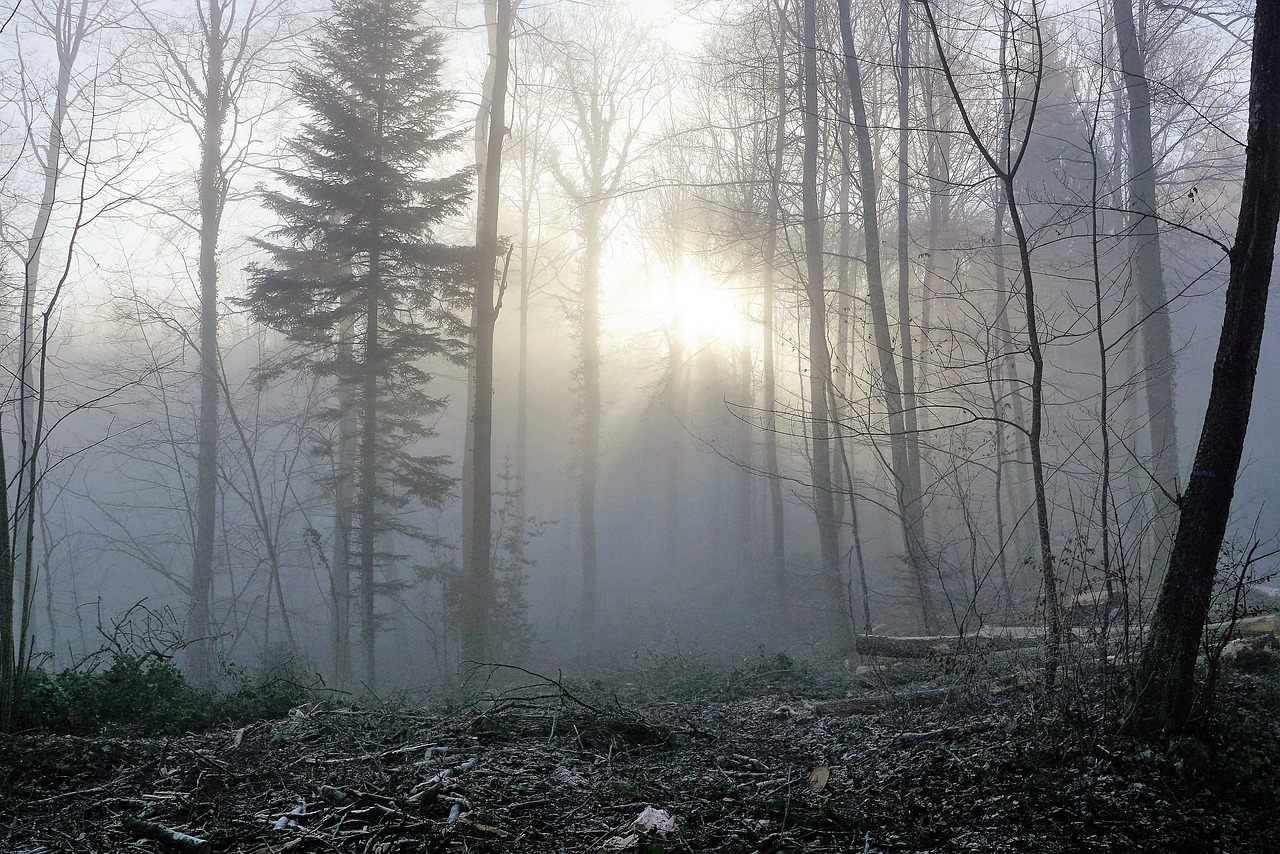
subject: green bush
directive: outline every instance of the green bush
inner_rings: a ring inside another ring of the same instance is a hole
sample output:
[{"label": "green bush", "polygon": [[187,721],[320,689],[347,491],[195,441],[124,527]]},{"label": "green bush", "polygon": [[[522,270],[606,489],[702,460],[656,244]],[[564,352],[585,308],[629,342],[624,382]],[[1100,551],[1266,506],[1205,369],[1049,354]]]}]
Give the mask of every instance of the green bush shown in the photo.
[{"label": "green bush", "polygon": [[217,719],[212,699],[188,685],[181,672],[171,661],[124,653],[116,655],[105,669],[88,672],[69,670],[53,675],[38,669],[29,673],[26,694],[27,724],[36,728],[73,731],[123,730],[149,734],[166,734],[206,728]]},{"label": "green bush", "polygon": [[90,671],[66,670],[54,675],[37,668],[28,673],[20,727],[77,733],[122,731],[142,735],[164,735],[203,730],[220,725],[241,725],[251,721],[281,717],[290,709],[310,699],[310,691],[293,678],[296,674],[290,662],[253,675],[239,667],[225,667],[227,688],[206,693],[190,685],[176,665],[168,659],[117,652],[106,668]]},{"label": "green bush", "polygon": [[214,697],[221,722],[237,725],[282,717],[292,709],[315,699],[313,691],[304,683],[302,669],[295,658],[288,656],[273,656],[269,663],[253,673],[237,665],[225,665],[223,669],[225,689]]}]

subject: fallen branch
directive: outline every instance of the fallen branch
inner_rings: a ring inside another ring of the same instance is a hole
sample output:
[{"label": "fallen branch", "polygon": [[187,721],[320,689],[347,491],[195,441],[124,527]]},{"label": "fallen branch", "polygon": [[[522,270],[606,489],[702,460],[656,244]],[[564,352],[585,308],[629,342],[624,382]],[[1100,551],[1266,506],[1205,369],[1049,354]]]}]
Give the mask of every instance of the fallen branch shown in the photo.
[{"label": "fallen branch", "polygon": [[122,819],[122,825],[136,835],[159,842],[177,851],[193,854],[210,854],[212,849],[209,841],[188,834],[156,823],[128,816]]}]

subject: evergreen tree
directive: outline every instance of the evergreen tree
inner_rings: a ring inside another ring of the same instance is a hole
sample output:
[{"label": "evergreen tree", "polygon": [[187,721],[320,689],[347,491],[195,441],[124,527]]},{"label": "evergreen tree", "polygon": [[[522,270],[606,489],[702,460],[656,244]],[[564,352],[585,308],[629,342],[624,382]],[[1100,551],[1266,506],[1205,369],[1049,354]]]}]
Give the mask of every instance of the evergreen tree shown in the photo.
[{"label": "evergreen tree", "polygon": [[[245,301],[256,319],[284,333],[297,346],[306,368],[333,381],[335,403],[326,411],[342,438],[327,450],[335,457],[335,565],[356,567],[361,643],[366,685],[375,684],[376,593],[382,584],[377,571],[395,558],[387,549],[388,533],[427,539],[408,519],[415,502],[436,507],[452,493],[453,481],[444,471],[447,457],[421,455],[415,445],[431,434],[428,417],[444,404],[426,391],[430,377],[420,366],[429,357],[461,361],[465,328],[458,315],[466,301],[474,251],[435,242],[432,229],[464,206],[472,175],[467,171],[427,178],[429,166],[460,143],[462,135],[441,130],[451,113],[452,95],[440,88],[442,37],[419,22],[416,0],[336,0],[334,14],[315,41],[315,60],[296,71],[295,93],[311,114],[293,148],[301,167],[276,173],[285,190],[265,193],[265,204],[282,222],[268,241],[258,241],[273,263],[251,268],[251,289]],[[349,571],[335,572],[336,670],[344,677],[344,609],[349,609]]]}]

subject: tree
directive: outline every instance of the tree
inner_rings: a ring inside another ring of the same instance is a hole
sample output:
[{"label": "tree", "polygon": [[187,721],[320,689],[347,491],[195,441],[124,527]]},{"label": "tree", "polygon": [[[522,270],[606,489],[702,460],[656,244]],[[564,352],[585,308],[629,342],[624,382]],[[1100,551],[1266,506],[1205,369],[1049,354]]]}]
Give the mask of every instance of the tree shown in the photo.
[{"label": "tree", "polygon": [[501,253],[498,232],[498,209],[503,143],[507,133],[505,112],[510,63],[510,45],[514,18],[512,0],[486,0],[485,11],[490,41],[490,59],[476,132],[476,147],[479,181],[476,241],[478,255],[473,310],[473,341],[469,415],[463,477],[464,511],[469,521],[463,525],[463,576],[464,594],[461,611],[461,647],[463,663],[487,661],[489,624],[493,607],[492,538],[492,458],[494,329],[499,308],[495,301],[496,266]]},{"label": "tree", "polygon": [[[1041,99],[1045,69],[1043,32],[1037,0],[1031,0],[1028,10],[1019,17],[1025,30],[1018,34],[1019,47],[1032,53],[1028,61],[1021,59],[1021,50],[1014,50],[1016,58],[1010,61],[1002,49],[999,73],[1010,76],[1016,103],[1026,104],[1020,137],[1014,145],[1016,131],[1012,121],[1002,123],[998,149],[984,142],[973,113],[961,92],[935,12],[935,3],[925,0],[924,10],[943,73],[968,137],[999,185],[1015,236],[1025,316],[1026,348],[1032,363],[1030,423],[1027,428],[1040,552],[1040,568],[1043,581],[1044,609],[1048,635],[1046,681],[1053,684],[1061,647],[1061,623],[1058,585],[1050,526],[1042,443],[1044,424],[1044,385],[1045,359],[1037,303],[1037,281],[1032,265],[1030,236],[1024,220],[1018,185],[1019,173],[1028,152]],[[1018,92],[1020,85],[1030,90]]]},{"label": "tree", "polygon": [[806,269],[805,292],[808,305],[808,357],[810,374],[811,460],[814,511],[818,527],[826,634],[835,650],[846,650],[854,631],[848,607],[840,558],[839,529],[833,498],[829,391],[833,376],[831,356],[827,336],[824,255],[824,223],[819,198],[818,175],[819,146],[817,13],[815,0],[805,0],[802,6],[801,36],[803,45],[802,98],[804,113],[802,125],[802,202]]},{"label": "tree", "polygon": [[[89,224],[121,202],[115,184],[125,172],[99,151],[112,148],[97,138],[106,117],[105,97],[100,98],[97,79],[77,67],[83,49],[102,38],[114,21],[114,9],[82,0],[59,0],[30,11],[32,27],[52,44],[54,82],[49,96],[34,93],[33,59],[43,51],[25,43],[17,25],[12,28],[20,87],[10,103],[25,139],[16,158],[3,169],[5,208],[0,211],[0,237],[22,268],[11,290],[17,297],[16,363],[6,370],[12,382],[3,404],[14,407],[15,434],[10,440],[0,429],[0,732],[8,732],[35,649],[30,623],[38,575],[48,574],[36,552],[36,530],[45,507],[40,491],[50,468],[57,463],[50,441],[52,431],[83,406],[63,394],[50,394],[60,379],[52,348]],[[29,228],[19,231],[14,210],[22,197],[9,183],[26,169],[39,188]],[[0,18],[0,35],[16,22],[18,7]]]},{"label": "tree", "polygon": [[1154,610],[1151,629],[1131,683],[1125,725],[1131,733],[1166,738],[1184,733],[1194,720],[1195,667],[1247,432],[1266,313],[1280,210],[1280,1],[1258,0],[1255,16],[1246,163],[1235,242],[1229,253],[1230,269],[1224,316],[1207,408],[1188,487],[1181,498],[1178,524],[1167,569]]},{"label": "tree", "polygon": [[1177,509],[1173,499],[1177,492],[1178,454],[1175,412],[1175,372],[1170,318],[1162,270],[1161,248],[1156,213],[1156,169],[1152,141],[1151,91],[1145,68],[1145,45],[1141,43],[1130,0],[1113,0],[1113,13],[1127,103],[1127,138],[1129,146],[1131,261],[1142,325],[1142,352],[1149,416],[1154,479],[1157,487],[1155,502],[1155,562],[1165,561]]},{"label": "tree", "polygon": [[904,539],[907,561],[920,603],[922,622],[927,633],[936,630],[938,620],[928,576],[923,536],[924,510],[919,478],[919,466],[911,463],[902,388],[895,359],[881,265],[879,219],[876,194],[877,181],[859,59],[854,44],[849,0],[839,0],[839,15],[845,79],[853,111],[858,169],[862,190],[862,205],[868,296],[876,354],[887,412],[891,457],[890,468]]},{"label": "tree", "polygon": [[429,539],[406,515],[412,501],[438,507],[452,491],[452,481],[443,470],[447,457],[423,454],[415,444],[433,434],[424,419],[444,404],[427,392],[429,377],[420,362],[429,357],[461,360],[463,327],[455,313],[464,302],[473,256],[471,250],[435,242],[432,229],[464,206],[472,174],[465,170],[436,178],[424,176],[437,159],[459,146],[461,134],[441,132],[452,106],[452,96],[440,88],[443,41],[438,32],[417,23],[418,7],[414,0],[338,0],[333,18],[322,25],[313,62],[297,70],[295,94],[311,115],[293,148],[301,166],[275,173],[287,190],[265,193],[265,205],[284,222],[273,234],[281,242],[258,241],[274,263],[254,267],[246,303],[258,320],[286,334],[300,348],[303,365],[336,384],[336,403],[327,413],[335,422],[353,414],[357,433],[356,528],[361,643],[365,684],[376,685],[377,569],[396,559],[384,542],[387,534]]},{"label": "tree", "polygon": [[596,503],[599,474],[603,400],[601,387],[600,326],[601,261],[608,235],[610,209],[631,167],[643,124],[662,99],[661,54],[651,40],[637,36],[638,22],[621,26],[617,10],[598,9],[558,21],[560,37],[552,61],[554,82],[564,93],[568,144],[552,153],[551,170],[562,191],[575,207],[575,229],[582,248],[576,302],[581,311],[578,341],[580,349],[581,441],[579,452],[579,513],[582,559],[581,627],[585,649],[594,639],[598,598],[598,562]]},{"label": "tree", "polygon": [[[188,223],[198,237],[199,336],[200,384],[195,514],[190,613],[187,632],[192,648],[191,671],[196,684],[210,684],[215,676],[216,650],[214,603],[214,549],[217,532],[217,512],[220,374],[219,367],[218,321],[220,312],[218,259],[223,213],[236,176],[244,164],[247,143],[243,129],[252,128],[244,95],[271,66],[285,18],[285,0],[268,0],[243,6],[231,0],[201,0],[197,7],[195,32],[188,32],[184,21],[161,18],[135,0],[139,13],[147,25],[148,39],[156,48],[155,82],[154,90],[164,107],[194,130],[200,143],[200,160],[196,183],[198,218]],[[228,131],[228,117],[236,108],[241,112]]]}]

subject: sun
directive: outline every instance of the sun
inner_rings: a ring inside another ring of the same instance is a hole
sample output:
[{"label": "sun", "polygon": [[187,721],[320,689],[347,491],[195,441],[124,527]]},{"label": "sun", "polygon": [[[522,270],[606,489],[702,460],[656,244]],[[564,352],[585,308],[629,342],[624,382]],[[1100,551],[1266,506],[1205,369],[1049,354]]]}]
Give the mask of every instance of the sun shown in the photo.
[{"label": "sun", "polygon": [[739,296],[725,282],[716,280],[698,269],[686,267],[674,274],[649,281],[647,313],[654,327],[662,329],[688,347],[724,346],[733,348],[742,342],[746,333],[746,320]]}]

